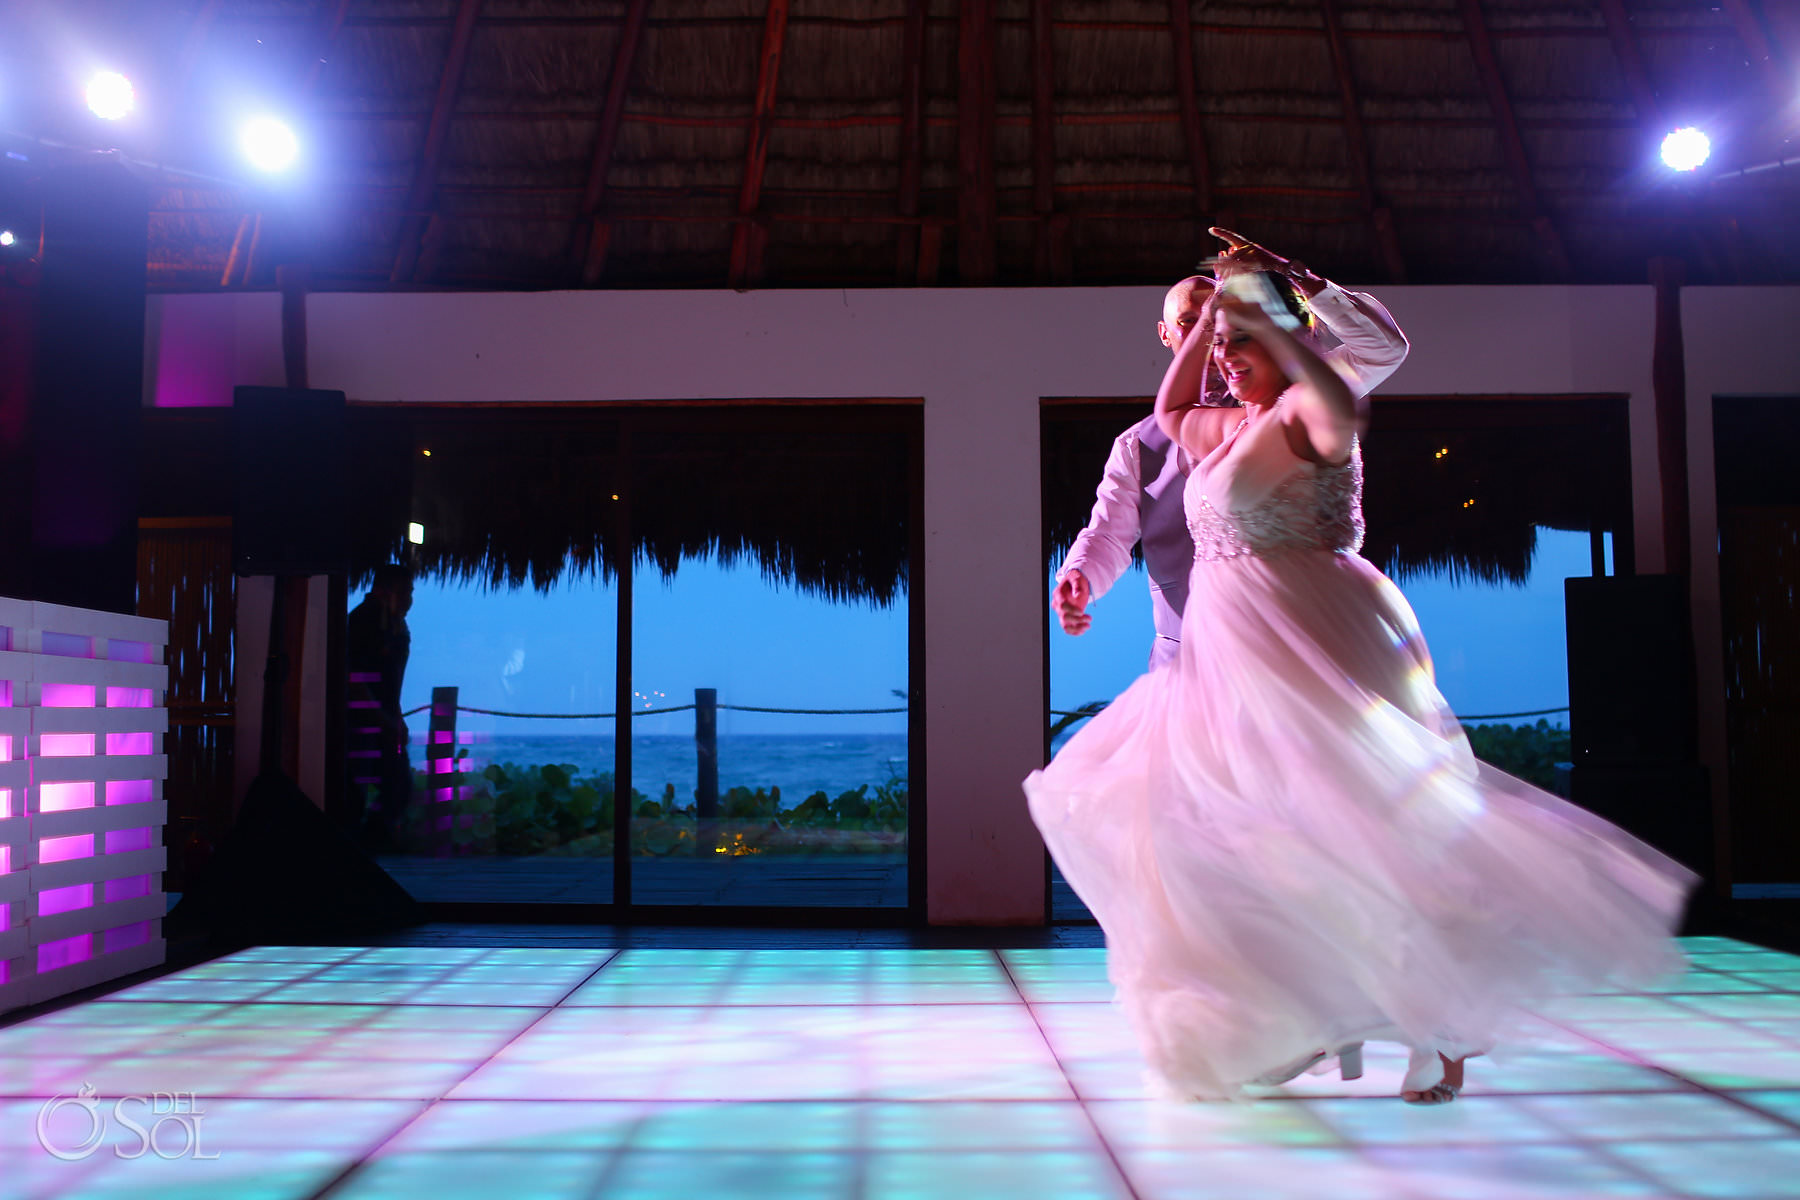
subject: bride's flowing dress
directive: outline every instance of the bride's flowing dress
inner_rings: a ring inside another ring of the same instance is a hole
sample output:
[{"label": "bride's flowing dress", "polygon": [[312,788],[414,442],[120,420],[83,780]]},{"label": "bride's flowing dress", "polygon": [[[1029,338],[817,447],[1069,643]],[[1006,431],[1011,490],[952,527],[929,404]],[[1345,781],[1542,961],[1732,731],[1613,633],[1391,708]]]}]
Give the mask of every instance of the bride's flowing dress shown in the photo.
[{"label": "bride's flowing dress", "polygon": [[1494,1046],[1523,1005],[1566,988],[1649,980],[1681,966],[1671,933],[1694,877],[1681,866],[1582,810],[1479,762],[1434,681],[1433,666],[1413,613],[1396,586],[1356,552],[1362,541],[1360,456],[1341,466],[1316,465],[1294,455],[1273,412],[1245,423],[1189,475],[1184,502],[1196,549],[1178,659],[1139,679],[1024,783],[1033,816],[1063,873],[1105,930],[1110,974],[1150,1067],[1178,1094],[1218,1097],[1312,1052],[1370,1035],[1458,1054]]}]

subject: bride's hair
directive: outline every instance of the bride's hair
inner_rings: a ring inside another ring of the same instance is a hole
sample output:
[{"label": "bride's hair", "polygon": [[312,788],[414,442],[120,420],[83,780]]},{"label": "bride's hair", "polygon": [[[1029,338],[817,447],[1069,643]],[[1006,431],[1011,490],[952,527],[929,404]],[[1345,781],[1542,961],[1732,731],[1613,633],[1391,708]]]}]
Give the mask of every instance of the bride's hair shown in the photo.
[{"label": "bride's hair", "polygon": [[[1269,272],[1253,272],[1263,276],[1283,302],[1284,307],[1300,322],[1300,328],[1293,331],[1294,335],[1317,352],[1323,353],[1324,348],[1319,339],[1316,321],[1305,297],[1287,276]],[[1202,405],[1218,407],[1240,407],[1240,402],[1231,396],[1222,374],[1217,367],[1209,350],[1200,388]],[[1194,331],[1187,336],[1202,336],[1210,347],[1213,340],[1215,319],[1219,296],[1225,283],[1234,276],[1253,273],[1223,271],[1217,285],[1203,306]]]}]

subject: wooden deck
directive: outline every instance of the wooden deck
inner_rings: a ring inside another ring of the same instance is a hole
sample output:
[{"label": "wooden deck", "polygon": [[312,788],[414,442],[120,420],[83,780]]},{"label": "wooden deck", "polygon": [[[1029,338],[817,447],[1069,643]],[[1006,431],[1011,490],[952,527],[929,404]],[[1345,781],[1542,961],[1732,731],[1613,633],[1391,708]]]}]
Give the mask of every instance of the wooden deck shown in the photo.
[{"label": "wooden deck", "polygon": [[[641,905],[680,905],[904,908],[907,903],[907,861],[904,855],[823,855],[714,858],[636,858],[632,865],[633,903]],[[585,903],[604,904],[613,902],[613,872],[611,859],[552,857],[489,857],[429,858],[384,855],[379,864],[421,902]]]}]

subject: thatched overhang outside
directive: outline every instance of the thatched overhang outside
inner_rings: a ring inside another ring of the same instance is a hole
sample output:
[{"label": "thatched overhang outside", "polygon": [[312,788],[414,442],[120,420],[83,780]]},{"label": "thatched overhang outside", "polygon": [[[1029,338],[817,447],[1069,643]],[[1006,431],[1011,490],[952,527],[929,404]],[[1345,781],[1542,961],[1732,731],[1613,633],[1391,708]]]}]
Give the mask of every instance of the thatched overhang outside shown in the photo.
[{"label": "thatched overhang outside", "polygon": [[[573,577],[616,578],[627,536],[633,563],[673,576],[684,559],[755,565],[766,577],[836,601],[888,606],[905,595],[913,550],[919,410],[912,404],[759,406],[755,411],[710,405],[626,409],[622,406],[435,408],[425,405],[351,406],[347,468],[351,521],[346,531],[352,575],[360,580],[385,561],[406,561],[425,577],[504,590],[531,587],[544,592]],[[230,513],[229,410],[152,410],[145,421],[151,453],[182,470],[151,502],[149,516]],[[421,546],[406,541],[411,523],[424,527]]]},{"label": "thatched overhang outside", "polygon": [[[151,215],[151,281],[169,289],[269,286],[279,262],[306,259],[321,287],[665,287],[1168,282],[1210,247],[1208,224],[1235,226],[1337,277],[1368,283],[1643,282],[1649,257],[1685,257],[1691,282],[1800,280],[1800,168],[1742,171],[1791,156],[1800,7],[1770,0],[820,0],[73,0],[53,7],[66,28],[101,27],[139,49],[146,132],[118,134],[127,153],[216,177],[162,175]],[[244,187],[220,122],[248,92],[299,116],[307,151],[302,185]],[[1655,145],[1674,123],[1707,120],[1718,146],[1702,176],[1677,179],[1656,163]]]},{"label": "thatched overhang outside", "polygon": [[[1368,436],[1363,440],[1365,556],[1400,579],[1436,572],[1479,581],[1522,583],[1529,576],[1538,528],[1612,533],[1615,570],[1628,574],[1633,559],[1627,414],[1624,397],[1460,397],[1375,399]],[[1054,568],[1087,520],[1111,440],[1150,409],[1148,399],[1139,403],[1049,404],[1043,409],[1046,560]]]}]

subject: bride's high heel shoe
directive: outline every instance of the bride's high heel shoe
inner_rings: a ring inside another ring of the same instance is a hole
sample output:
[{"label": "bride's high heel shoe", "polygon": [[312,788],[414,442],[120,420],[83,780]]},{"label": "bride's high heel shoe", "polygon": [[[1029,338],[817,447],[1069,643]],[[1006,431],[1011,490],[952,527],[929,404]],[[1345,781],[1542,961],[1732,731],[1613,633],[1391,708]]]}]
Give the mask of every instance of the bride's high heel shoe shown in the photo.
[{"label": "bride's high heel shoe", "polygon": [[1410,1052],[1408,1069],[1401,1084],[1402,1099],[1409,1104],[1428,1106],[1446,1104],[1456,1099],[1461,1089],[1461,1084],[1451,1084],[1446,1081],[1445,1073],[1447,1060],[1434,1049],[1413,1048]]},{"label": "bride's high heel shoe", "polygon": [[1288,1082],[1305,1073],[1312,1073],[1321,1068],[1334,1056],[1337,1060],[1340,1078],[1345,1081],[1359,1079],[1363,1072],[1363,1042],[1353,1042],[1340,1047],[1334,1052],[1322,1050],[1251,1081],[1257,1086],[1277,1086]]}]

